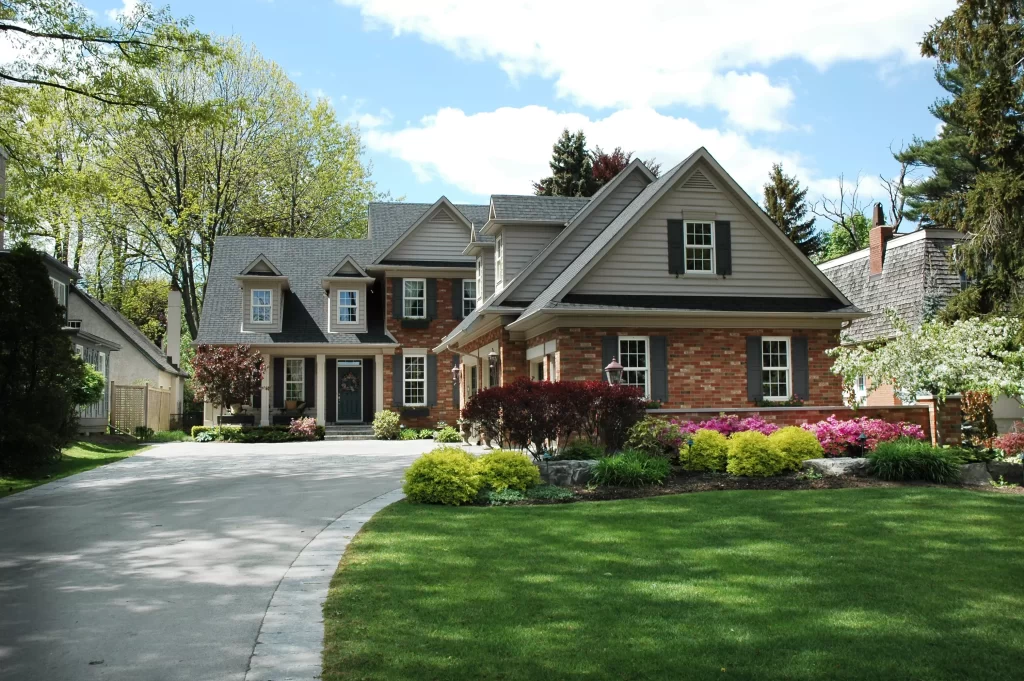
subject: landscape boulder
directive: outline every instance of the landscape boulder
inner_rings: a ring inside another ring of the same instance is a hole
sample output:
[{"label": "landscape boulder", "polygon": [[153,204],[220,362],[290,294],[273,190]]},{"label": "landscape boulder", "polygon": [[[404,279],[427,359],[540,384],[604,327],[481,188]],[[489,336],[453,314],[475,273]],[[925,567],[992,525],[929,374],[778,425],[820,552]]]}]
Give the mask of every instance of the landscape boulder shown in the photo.
[{"label": "landscape boulder", "polygon": [[805,470],[813,470],[824,476],[834,477],[843,476],[854,476],[863,477],[868,475],[868,462],[867,458],[843,457],[835,457],[805,460],[803,465]]},{"label": "landscape boulder", "polygon": [[594,468],[597,464],[597,460],[566,460],[564,461],[542,461],[537,464],[540,471],[541,479],[546,483],[559,486],[572,486],[583,485],[590,481]]}]

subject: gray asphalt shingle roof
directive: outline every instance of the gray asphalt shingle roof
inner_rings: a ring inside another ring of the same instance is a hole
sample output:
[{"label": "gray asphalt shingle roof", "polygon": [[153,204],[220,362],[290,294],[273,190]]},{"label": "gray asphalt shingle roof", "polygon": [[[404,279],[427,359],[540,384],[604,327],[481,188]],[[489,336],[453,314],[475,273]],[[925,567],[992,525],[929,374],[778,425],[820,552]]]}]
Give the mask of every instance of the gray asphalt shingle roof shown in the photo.
[{"label": "gray asphalt shingle roof", "polygon": [[493,195],[491,199],[495,212],[495,219],[499,221],[514,221],[518,220],[531,221],[541,220],[546,221],[567,222],[593,199],[586,197],[562,197],[519,195]]},{"label": "gray asphalt shingle roof", "polygon": [[[371,244],[372,260],[359,263],[364,267],[380,256],[435,204],[430,203],[378,202],[369,204],[369,240]],[[473,224],[478,228],[487,222],[490,207],[486,205],[456,204],[455,207]]]}]

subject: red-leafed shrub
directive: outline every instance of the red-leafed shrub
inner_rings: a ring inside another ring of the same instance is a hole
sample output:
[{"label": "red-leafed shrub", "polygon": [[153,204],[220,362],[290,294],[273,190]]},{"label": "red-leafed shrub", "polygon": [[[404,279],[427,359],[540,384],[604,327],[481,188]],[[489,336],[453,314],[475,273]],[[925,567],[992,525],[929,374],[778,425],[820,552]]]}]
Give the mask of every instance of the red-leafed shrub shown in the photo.
[{"label": "red-leafed shrub", "polygon": [[197,399],[210,402],[217,406],[228,406],[245,402],[258,390],[260,390],[265,368],[260,354],[252,351],[248,344],[231,346],[219,346],[201,345],[197,347],[192,363],[193,374],[192,381]]},{"label": "red-leafed shrub", "polygon": [[1024,455],[1024,421],[1015,423],[1012,431],[999,436],[993,442],[994,447],[1003,451],[1004,455],[1009,458],[1018,457]]}]

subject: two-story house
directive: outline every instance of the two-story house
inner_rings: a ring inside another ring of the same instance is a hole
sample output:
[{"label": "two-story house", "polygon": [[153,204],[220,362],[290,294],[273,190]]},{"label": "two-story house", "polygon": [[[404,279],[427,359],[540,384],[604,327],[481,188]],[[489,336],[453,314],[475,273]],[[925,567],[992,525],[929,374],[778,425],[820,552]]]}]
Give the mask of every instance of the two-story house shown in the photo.
[{"label": "two-story house", "polygon": [[[300,403],[323,424],[367,423],[381,409],[401,409],[406,425],[454,422],[467,398],[478,390],[525,376],[540,380],[603,380],[605,368],[614,357],[624,366],[624,379],[667,407],[723,409],[801,401],[810,406],[842,405],[841,385],[824,350],[837,345],[842,324],[865,316],[792,244],[703,147],[656,179],[643,164],[635,161],[591,198],[493,195],[487,205],[455,205],[443,197],[433,204],[375,203],[370,205],[368,236],[363,239],[310,239],[223,237],[217,240],[197,344],[249,344],[263,355],[269,369],[251,407],[261,423]],[[207,422],[217,417],[208,407]]]}]

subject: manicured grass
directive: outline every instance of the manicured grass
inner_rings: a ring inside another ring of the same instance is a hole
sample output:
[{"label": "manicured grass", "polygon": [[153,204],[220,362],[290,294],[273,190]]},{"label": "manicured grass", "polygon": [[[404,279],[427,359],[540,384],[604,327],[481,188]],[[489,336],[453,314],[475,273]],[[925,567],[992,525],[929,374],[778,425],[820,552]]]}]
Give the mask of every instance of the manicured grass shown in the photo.
[{"label": "manicured grass", "polygon": [[116,442],[98,439],[77,441],[63,451],[60,460],[40,470],[34,475],[26,477],[0,477],[0,497],[5,496],[61,478],[88,470],[129,457],[147,448],[147,445],[134,442]]},{"label": "manicured grass", "polygon": [[325,608],[324,679],[509,679],[872,679],[1020,679],[1024,673],[1024,541],[1024,498],[943,488],[907,487],[810,491],[747,491],[687,494],[635,500],[550,506],[447,508],[398,503],[376,516],[356,538],[333,582]]}]

